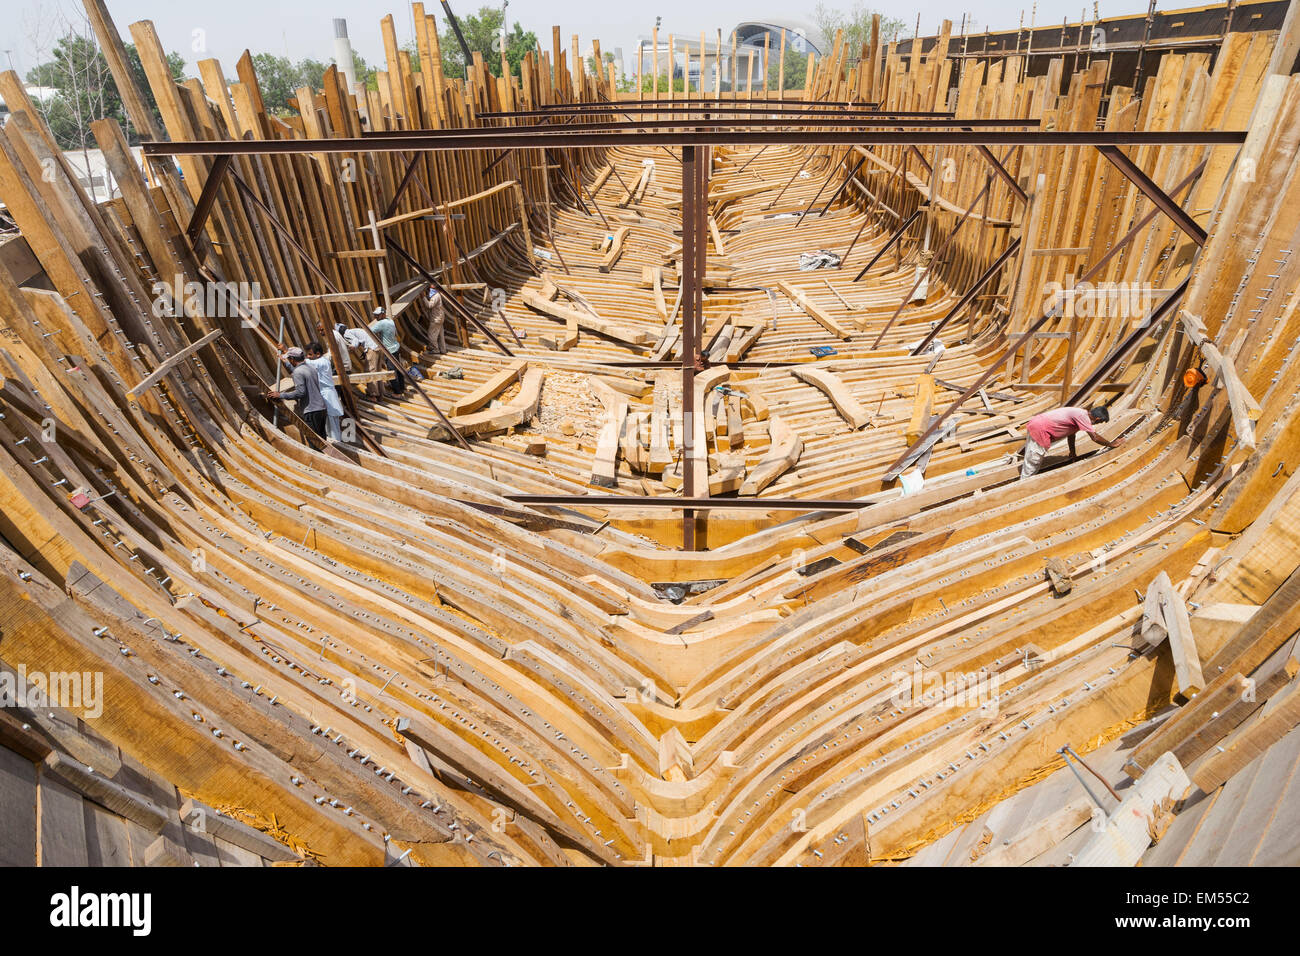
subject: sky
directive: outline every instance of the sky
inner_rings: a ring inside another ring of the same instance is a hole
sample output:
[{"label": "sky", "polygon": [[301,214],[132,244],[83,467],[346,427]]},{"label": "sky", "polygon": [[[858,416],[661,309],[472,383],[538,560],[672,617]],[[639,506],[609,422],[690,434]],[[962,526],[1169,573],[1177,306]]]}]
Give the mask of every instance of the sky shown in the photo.
[{"label": "sky", "polygon": [[[399,45],[413,38],[410,4],[379,4],[342,0],[107,0],[108,9],[123,37],[129,41],[129,23],[151,18],[167,51],[180,52],[188,62],[187,74],[196,75],[197,60],[216,56],[229,76],[244,48],[286,56],[295,61],[308,56],[328,63],[332,56],[334,16],[347,17],[353,47],[372,65],[383,60],[379,23],[383,15],[393,12]],[[621,47],[628,63],[638,36],[650,34],[657,16],[662,18],[661,32],[697,38],[702,30],[713,36],[721,28],[725,37],[738,22],[776,16],[810,21],[818,0],[657,0],[652,4],[600,4],[585,0],[512,0],[507,9],[508,20],[536,33],[545,50],[550,48],[551,25],[561,25],[566,50],[572,33],[579,33],[585,51],[594,36],[606,51]],[[0,68],[15,68],[22,76],[40,61],[69,22],[80,25],[84,17],[80,0],[0,0]],[[956,33],[965,14],[982,29],[1014,29],[1020,21],[1022,6],[987,0],[916,0],[906,5],[865,3],[886,15],[903,15],[912,30],[919,12],[922,36],[936,33],[943,18],[952,19]],[[1037,25],[1077,23],[1085,9],[1090,20],[1093,5],[1085,0],[1037,0],[1023,4],[1026,26],[1033,14]],[[1146,12],[1147,0],[1100,0],[1100,13],[1104,18]],[[450,0],[458,17],[476,12],[482,0]],[[849,11],[855,0],[821,0],[828,8]],[[1161,10],[1195,5],[1189,0],[1159,3]],[[442,12],[439,0],[426,0],[426,11],[438,13],[441,28]]]}]

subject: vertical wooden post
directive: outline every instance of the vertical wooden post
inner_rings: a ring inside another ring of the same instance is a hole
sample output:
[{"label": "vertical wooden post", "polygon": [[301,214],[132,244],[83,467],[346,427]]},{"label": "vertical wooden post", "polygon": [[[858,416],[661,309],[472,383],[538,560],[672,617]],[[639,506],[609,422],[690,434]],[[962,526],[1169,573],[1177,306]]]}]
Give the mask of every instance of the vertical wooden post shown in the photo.
[{"label": "vertical wooden post", "polygon": [[763,88],[765,93],[768,89],[768,77],[771,37],[771,33],[765,33],[764,38],[764,44],[762,58]]},{"label": "vertical wooden post", "polygon": [[778,79],[777,84],[778,100],[783,102],[784,98],[785,63],[787,39],[787,30],[782,27],[781,36],[779,58]]},{"label": "vertical wooden post", "polygon": [[737,55],[738,41],[736,33],[733,31],[731,38],[730,81],[732,100],[734,101],[738,100],[738,70]]},{"label": "vertical wooden post", "polygon": [[[659,98],[658,80],[659,78],[659,52],[658,27],[656,26],[652,32],[652,84],[654,92],[654,98],[657,102]],[[656,112],[656,119],[659,117]]]}]

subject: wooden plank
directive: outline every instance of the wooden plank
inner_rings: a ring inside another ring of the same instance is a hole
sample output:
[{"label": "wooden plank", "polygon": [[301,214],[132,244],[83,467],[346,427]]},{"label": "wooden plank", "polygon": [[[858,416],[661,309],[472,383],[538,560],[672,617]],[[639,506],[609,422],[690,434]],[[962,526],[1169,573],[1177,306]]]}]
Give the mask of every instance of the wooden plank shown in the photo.
[{"label": "wooden plank", "polygon": [[522,299],[530,308],[578,328],[598,333],[632,346],[647,346],[656,338],[652,333],[617,324],[603,319],[590,313],[554,302],[531,290],[525,289],[521,294]]},{"label": "wooden plank", "polygon": [[1292,731],[1300,722],[1300,678],[1296,678],[1280,693],[1276,695],[1253,717],[1245,722],[1226,738],[1200,762],[1193,767],[1192,778],[1203,791],[1210,792],[1220,786]]},{"label": "wooden plank", "polygon": [[216,329],[167,358],[151,373],[135,386],[126,392],[129,397],[134,398],[152,386],[169,372],[203,347],[223,335],[223,330]]},{"label": "wooden plank", "polygon": [[448,408],[449,415],[456,416],[476,411],[484,407],[511,384],[515,381],[519,380],[528,367],[526,360],[514,360],[507,367],[493,375],[477,388],[463,397],[454,401]]},{"label": "wooden plank", "polygon": [[215,840],[241,847],[260,858],[275,861],[291,861],[301,859],[298,855],[269,835],[233,818],[220,813],[200,801],[190,798],[183,803],[180,809],[181,818],[190,826],[199,830]]},{"label": "wooden plank", "polygon": [[38,806],[39,810],[38,834],[39,838],[38,860],[41,867],[88,866],[88,850],[85,825],[85,813],[82,797],[50,772],[42,771],[39,778]]},{"label": "wooden plank", "polygon": [[935,380],[933,375],[927,374],[918,375],[916,392],[911,413],[905,435],[909,444],[916,442],[928,426],[932,415],[935,395]]},{"label": "wooden plank", "polygon": [[756,495],[795,465],[803,451],[803,442],[795,430],[779,415],[773,415],[768,419],[771,442],[768,450],[750,472],[739,490],[740,494],[746,496]]},{"label": "wooden plank", "polygon": [[[496,409],[489,409],[449,418],[451,425],[464,436],[481,435],[503,430],[526,422],[537,413],[544,376],[543,369],[529,368],[524,375],[518,395],[508,404]],[[430,428],[429,437],[439,441],[450,437],[441,423],[436,423]]]},{"label": "wooden plank", "polygon": [[0,745],[0,867],[35,867],[37,860],[37,773],[35,764],[30,760]]},{"label": "wooden plank", "polygon": [[115,813],[152,832],[160,832],[167,821],[174,817],[151,801],[121,785],[96,773],[77,761],[73,760],[55,750],[45,758],[44,765],[47,771],[58,776],[65,783],[87,798],[96,802]]},{"label": "wooden plank", "polygon": [[804,291],[792,285],[785,280],[781,280],[776,283],[776,287],[800,308],[826,330],[840,339],[847,339],[851,337],[852,333],[840,325],[824,310],[811,301]]},{"label": "wooden plank", "polygon": [[598,265],[599,271],[606,273],[610,271],[622,256],[627,237],[630,231],[630,227],[624,226],[618,228],[613,232],[608,249]]},{"label": "wooden plank", "polygon": [[1179,690],[1186,697],[1190,698],[1204,689],[1205,683],[1195,639],[1184,600],[1174,589],[1167,573],[1162,570],[1150,583],[1143,605],[1144,613],[1141,636],[1150,645],[1159,644],[1167,636],[1174,661]]},{"label": "wooden plank", "polygon": [[1084,867],[1099,866],[1135,866],[1151,842],[1157,815],[1168,815],[1174,802],[1180,800],[1191,787],[1191,782],[1172,754],[1164,754],[1137,782],[1125,796],[1120,805],[1108,818],[1104,829],[1094,834],[1080,851],[1072,865]]},{"label": "wooden plank", "polygon": [[1049,815],[1029,830],[1017,836],[1011,843],[1001,846],[976,860],[972,865],[979,867],[1023,866],[1047,851],[1086,824],[1093,818],[1094,805],[1086,798],[1077,798]]},{"label": "wooden plank", "polygon": [[842,418],[848,423],[851,429],[856,430],[865,426],[871,419],[870,413],[860,404],[840,378],[827,370],[810,366],[805,366],[791,369],[791,374],[796,378],[822,391]]},{"label": "wooden plank", "polygon": [[88,854],[88,865],[92,867],[127,867],[132,865],[131,846],[126,821],[117,815],[89,801],[84,801],[85,825]]}]

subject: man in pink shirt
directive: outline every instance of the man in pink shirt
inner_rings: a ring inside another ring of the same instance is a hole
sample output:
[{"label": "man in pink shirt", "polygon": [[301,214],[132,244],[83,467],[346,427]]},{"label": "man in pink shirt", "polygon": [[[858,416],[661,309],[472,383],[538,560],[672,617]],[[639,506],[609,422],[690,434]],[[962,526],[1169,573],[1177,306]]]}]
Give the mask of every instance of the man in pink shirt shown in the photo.
[{"label": "man in pink shirt", "polygon": [[1021,473],[1021,479],[1034,475],[1039,469],[1051,445],[1063,438],[1067,438],[1071,457],[1076,457],[1075,436],[1078,431],[1086,431],[1098,444],[1111,448],[1118,447],[1119,441],[1107,441],[1097,433],[1093,424],[1110,421],[1107,408],[1099,406],[1088,410],[1076,407],[1063,407],[1033,416],[1026,425],[1027,436]]}]

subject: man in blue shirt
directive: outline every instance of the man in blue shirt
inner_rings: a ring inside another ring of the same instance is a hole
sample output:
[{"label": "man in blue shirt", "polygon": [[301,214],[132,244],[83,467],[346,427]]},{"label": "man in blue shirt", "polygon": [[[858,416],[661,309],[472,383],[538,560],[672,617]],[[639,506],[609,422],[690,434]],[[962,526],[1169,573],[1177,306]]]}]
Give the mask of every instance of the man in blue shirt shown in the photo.
[{"label": "man in blue shirt", "polygon": [[[369,326],[369,330],[372,334],[392,356],[396,357],[400,349],[396,326],[393,320],[387,317],[384,307],[374,309],[373,319]],[[394,378],[391,384],[392,393],[399,396],[405,393],[404,377],[394,362],[390,358],[387,363],[394,373]],[[368,363],[373,363],[370,370],[378,372],[383,355],[379,350],[367,352]]]}]

